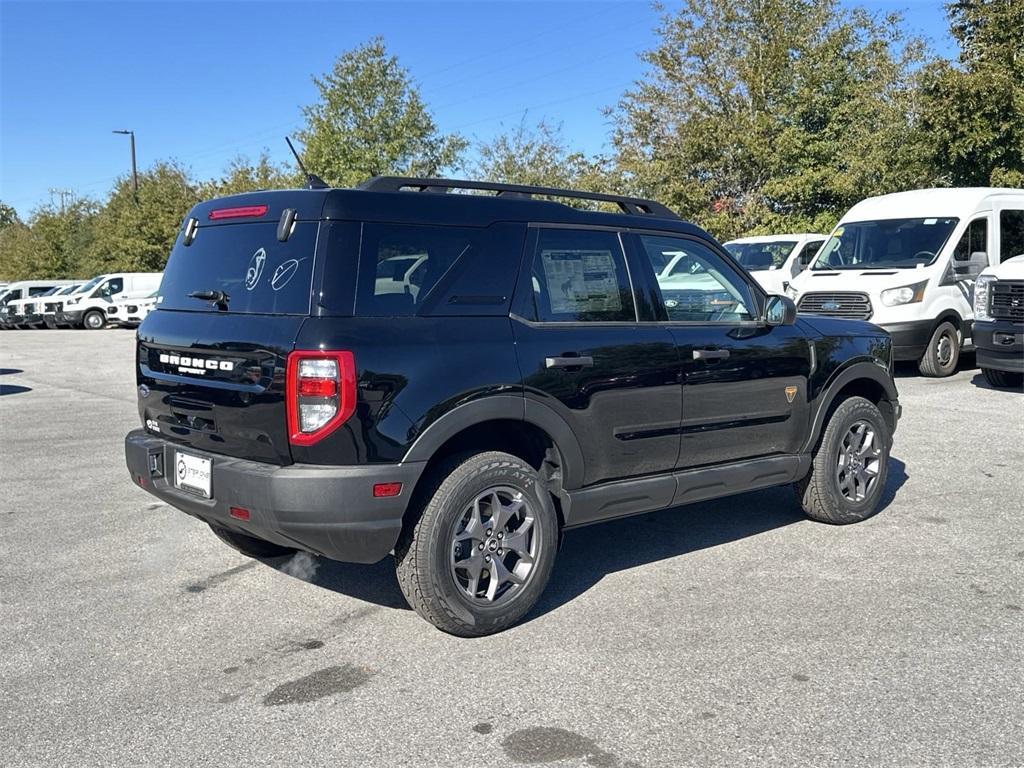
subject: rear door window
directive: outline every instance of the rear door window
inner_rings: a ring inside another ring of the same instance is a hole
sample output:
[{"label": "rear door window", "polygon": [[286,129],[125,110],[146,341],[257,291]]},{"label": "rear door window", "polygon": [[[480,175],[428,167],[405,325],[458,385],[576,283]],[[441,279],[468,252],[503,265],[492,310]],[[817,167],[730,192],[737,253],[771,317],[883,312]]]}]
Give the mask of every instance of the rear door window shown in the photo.
[{"label": "rear door window", "polygon": [[618,235],[608,231],[560,229],[541,229],[539,235],[531,276],[537,320],[548,322],[635,322],[637,318],[632,289]]},{"label": "rear door window", "polygon": [[193,298],[189,294],[198,291],[221,291],[228,295],[228,311],[242,313],[306,315],[310,310],[313,270],[318,228],[318,222],[298,222],[287,242],[277,240],[277,223],[264,222],[200,227],[192,244],[186,247],[180,237],[169,259],[158,294],[160,308],[199,311],[217,311],[209,301]]}]

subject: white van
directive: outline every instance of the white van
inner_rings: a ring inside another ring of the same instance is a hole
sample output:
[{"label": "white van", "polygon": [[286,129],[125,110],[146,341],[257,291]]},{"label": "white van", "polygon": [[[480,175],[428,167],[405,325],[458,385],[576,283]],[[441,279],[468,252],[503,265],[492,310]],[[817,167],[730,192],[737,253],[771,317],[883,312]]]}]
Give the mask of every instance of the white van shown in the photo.
[{"label": "white van", "polygon": [[65,300],[62,310],[57,314],[56,322],[61,325],[67,325],[95,330],[105,327],[107,320],[107,310],[114,301],[131,298],[140,298],[151,294],[158,289],[162,278],[162,273],[110,273],[95,277],[84,286]]},{"label": "white van", "polygon": [[789,234],[745,237],[729,241],[723,244],[726,249],[755,279],[769,294],[782,294],[794,277],[806,269],[821,246],[828,239],[828,235],[812,233]]},{"label": "white van", "polygon": [[978,278],[974,289],[974,312],[975,316],[974,335],[978,364],[988,382],[994,386],[1020,389],[1024,381],[1024,242],[1020,254],[984,270]]},{"label": "white van", "polygon": [[24,321],[24,300],[50,293],[56,288],[72,284],[74,280],[46,279],[28,280],[12,282],[0,290],[0,328],[16,328]]},{"label": "white van", "polygon": [[843,217],[808,269],[793,279],[786,292],[796,302],[801,313],[870,320],[892,335],[895,360],[916,360],[923,376],[950,376],[956,369],[961,349],[972,346],[972,285],[982,270],[1024,251],[1024,189],[994,188],[922,189],[870,198],[858,203]]}]

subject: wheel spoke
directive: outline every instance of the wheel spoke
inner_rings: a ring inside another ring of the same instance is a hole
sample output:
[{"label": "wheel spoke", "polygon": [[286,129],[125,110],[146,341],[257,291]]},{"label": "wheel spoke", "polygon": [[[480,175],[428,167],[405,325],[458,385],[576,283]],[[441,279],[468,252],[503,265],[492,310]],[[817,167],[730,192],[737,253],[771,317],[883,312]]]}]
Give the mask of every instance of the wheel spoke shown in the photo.
[{"label": "wheel spoke", "polygon": [[873,450],[873,446],[875,433],[872,429],[865,428],[862,441],[858,449],[857,454],[862,457],[866,455],[869,451]]},{"label": "wheel spoke", "polygon": [[497,592],[504,584],[512,579],[512,574],[505,565],[501,558],[496,557],[488,564],[490,572],[490,582],[488,586],[488,599],[492,601],[495,599]]},{"label": "wheel spoke", "polygon": [[482,541],[484,537],[484,527],[478,498],[473,504],[469,519],[463,531],[456,535],[456,540],[469,539],[475,541]]},{"label": "wheel spoke", "polygon": [[503,543],[504,548],[511,550],[521,557],[529,557],[529,534],[533,525],[533,519],[528,517],[518,529],[504,538]]}]

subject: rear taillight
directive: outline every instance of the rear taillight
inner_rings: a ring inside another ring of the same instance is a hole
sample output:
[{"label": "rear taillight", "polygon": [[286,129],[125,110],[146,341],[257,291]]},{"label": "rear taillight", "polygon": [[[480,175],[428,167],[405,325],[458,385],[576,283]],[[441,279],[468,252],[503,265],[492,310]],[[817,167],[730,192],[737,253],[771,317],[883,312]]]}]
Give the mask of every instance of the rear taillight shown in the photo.
[{"label": "rear taillight", "polygon": [[291,443],[297,445],[311,445],[321,440],[350,418],[355,409],[356,393],[356,379],[354,357],[350,351],[300,351],[293,351],[288,357],[286,391],[288,427]]}]

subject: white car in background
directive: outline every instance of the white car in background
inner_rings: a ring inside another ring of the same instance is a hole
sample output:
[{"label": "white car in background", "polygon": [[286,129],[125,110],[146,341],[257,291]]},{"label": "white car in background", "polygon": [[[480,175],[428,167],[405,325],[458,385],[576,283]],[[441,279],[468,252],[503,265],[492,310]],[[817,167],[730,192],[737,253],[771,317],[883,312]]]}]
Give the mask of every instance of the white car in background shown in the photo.
[{"label": "white car in background", "polygon": [[115,323],[127,326],[137,326],[156,305],[156,291],[144,297],[120,299],[112,302],[105,309],[108,323]]},{"label": "white car in background", "polygon": [[770,294],[784,294],[789,282],[808,266],[827,239],[827,235],[814,233],[800,233],[744,237],[723,243],[726,249],[755,279]]}]

